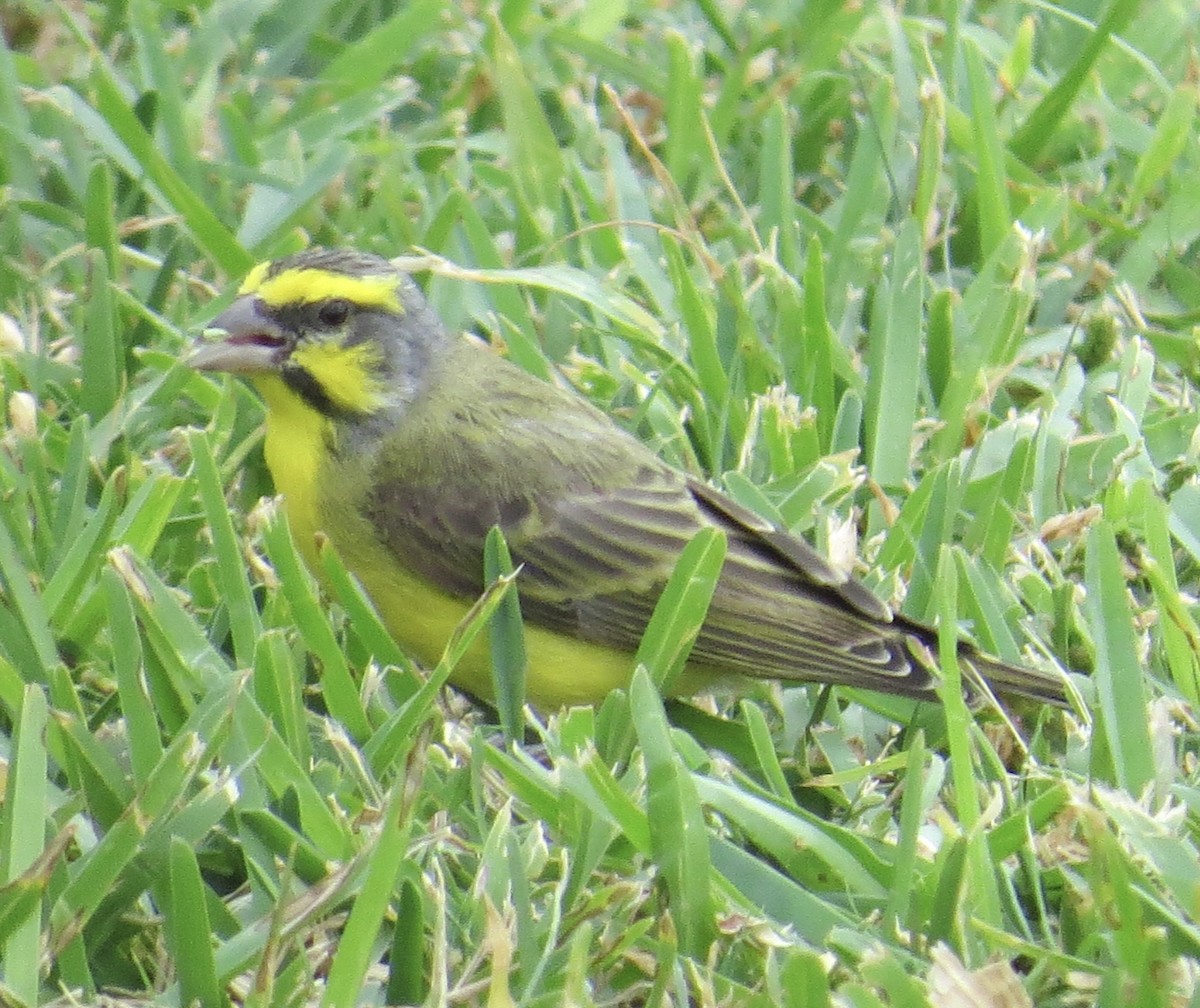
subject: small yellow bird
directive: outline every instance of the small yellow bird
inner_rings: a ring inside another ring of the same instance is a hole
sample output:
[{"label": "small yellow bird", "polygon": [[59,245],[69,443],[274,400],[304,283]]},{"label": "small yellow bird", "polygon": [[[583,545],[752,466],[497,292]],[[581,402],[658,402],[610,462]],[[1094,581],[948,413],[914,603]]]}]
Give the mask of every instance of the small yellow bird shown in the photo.
[{"label": "small yellow bird", "polygon": [[[266,404],[265,457],[302,554],[315,571],[317,532],[326,534],[367,591],[396,640],[420,662],[435,664],[455,627],[484,587],[483,544],[490,527],[501,526],[520,572],[517,582],[526,629],[528,699],[541,708],[598,701],[631,679],[633,653],[681,550],[701,528],[717,527],[727,535],[727,556],[707,617],[674,692],[685,695],[737,677],[842,684],[922,699],[936,699],[935,632],[895,613],[860,583],[836,571],[803,540],[777,528],[699,480],[674,469],[579,396],[539,380],[472,341],[448,334],[411,279],[381,257],[352,251],[314,249],[257,266],[210,328],[219,341],[204,343],[189,361],[198,369],[239,374],[253,383]],[[1065,704],[1062,677],[988,658],[964,642],[959,651],[967,676],[985,678],[997,691]],[[485,699],[493,695],[487,647],[479,640],[456,669],[452,683]]]}]

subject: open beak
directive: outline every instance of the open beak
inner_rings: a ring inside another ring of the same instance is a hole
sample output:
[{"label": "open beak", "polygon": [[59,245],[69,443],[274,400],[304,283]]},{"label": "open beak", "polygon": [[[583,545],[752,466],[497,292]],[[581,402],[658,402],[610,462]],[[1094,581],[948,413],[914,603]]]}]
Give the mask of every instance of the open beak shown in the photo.
[{"label": "open beak", "polygon": [[251,375],[277,371],[292,349],[292,341],[287,332],[261,311],[259,298],[242,295],[204,329],[204,341],[187,360],[188,365],[199,370]]}]

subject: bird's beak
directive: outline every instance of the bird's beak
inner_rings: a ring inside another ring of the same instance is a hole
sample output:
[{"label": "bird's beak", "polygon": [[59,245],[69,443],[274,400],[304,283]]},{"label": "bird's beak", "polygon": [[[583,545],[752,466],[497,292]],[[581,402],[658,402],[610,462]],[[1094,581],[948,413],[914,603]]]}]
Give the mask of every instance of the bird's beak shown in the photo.
[{"label": "bird's beak", "polygon": [[242,295],[204,329],[204,341],[186,361],[194,369],[251,375],[277,371],[291,349],[292,342],[287,332],[261,310],[259,298]]}]

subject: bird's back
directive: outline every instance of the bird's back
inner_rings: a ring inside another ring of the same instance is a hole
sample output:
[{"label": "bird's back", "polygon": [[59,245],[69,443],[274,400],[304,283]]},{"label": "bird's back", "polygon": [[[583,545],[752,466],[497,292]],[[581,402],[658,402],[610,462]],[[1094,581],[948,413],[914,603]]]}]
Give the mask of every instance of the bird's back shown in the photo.
[{"label": "bird's back", "polygon": [[[690,669],[702,679],[733,676],[838,683],[925,699],[935,698],[934,634],[928,628],[894,615],[867,588],[835,570],[803,540],[779,530],[722,494],[671,467],[572,392],[547,385],[478,346],[462,341],[430,376],[441,397],[437,403],[414,402],[403,426],[378,452],[363,511],[384,549],[421,578],[456,598],[473,599],[483,587],[482,546],[490,527],[501,526],[520,571],[518,585],[524,617],[535,627],[615,653],[635,652],[663,585],[686,543],[705,526],[719,528],[727,537],[727,558],[708,613],[693,649]],[[1063,687],[1054,677],[987,659],[965,645],[962,654],[980,674],[997,677],[1000,687],[1061,704]]]}]

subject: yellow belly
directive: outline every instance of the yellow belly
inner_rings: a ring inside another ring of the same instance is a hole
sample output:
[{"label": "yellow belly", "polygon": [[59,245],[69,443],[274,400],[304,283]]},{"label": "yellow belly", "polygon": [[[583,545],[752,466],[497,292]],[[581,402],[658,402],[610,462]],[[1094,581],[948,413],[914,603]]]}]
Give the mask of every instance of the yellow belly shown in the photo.
[{"label": "yellow belly", "polygon": [[[378,555],[367,564],[359,557],[346,561],[378,608],[394,639],[410,654],[427,667],[432,667],[441,657],[447,642],[470,608],[468,604],[441,591],[400,568],[391,557]],[[538,708],[549,709],[564,705],[600,702],[613,688],[627,686],[632,670],[632,656],[525,624],[525,638],[528,660],[526,690],[528,699]],[[494,699],[486,634],[478,635],[449,678],[453,684],[485,699]]]},{"label": "yellow belly", "polygon": [[[317,531],[327,534],[348,569],[360,580],[398,645],[427,668],[437,664],[453,632],[469,610],[471,601],[450,596],[408,571],[378,541],[371,526],[359,516],[351,501],[344,499],[329,507],[322,507],[319,488],[335,486],[344,490],[367,476],[324,468],[330,456],[323,446],[330,433],[325,419],[301,403],[274,378],[258,383],[269,409],[264,451],[277,491],[282,494],[295,544],[310,569],[319,575],[315,544]],[[526,624],[525,633],[528,662],[526,691],[529,701],[541,709],[600,702],[614,688],[627,686],[632,673],[632,655]],[[452,673],[451,683],[487,700],[494,698],[486,635],[480,635]]]},{"label": "yellow belly", "polygon": [[[440,659],[452,635],[469,610],[469,604],[443,592],[403,569],[379,547],[368,557],[357,555],[331,535],[349,570],[356,575],[375,604],[394,639],[409,655],[431,669]],[[613,689],[628,687],[634,667],[634,654],[557,633],[526,622],[524,628],[527,657],[526,699],[537,708],[548,712],[563,706],[600,704]],[[487,635],[480,633],[453,671],[449,682],[484,700],[494,700]],[[686,668],[677,680],[671,693],[688,696],[714,687],[726,678],[706,670]]]},{"label": "yellow belly", "polygon": [[[354,506],[352,487],[363,486],[368,474],[346,465],[331,466],[328,446],[334,436],[328,420],[302,402],[273,375],[255,382],[268,407],[264,451],[276,488],[283,498],[294,540],[308,567],[320,578],[315,535],[323,531],[336,548],[348,570],[359,579],[396,642],[417,661],[430,669],[439,661],[450,638],[474,602],[451,596],[409,571],[378,540],[373,529]],[[627,687],[633,672],[633,654],[571,637],[525,623],[527,659],[526,697],[537,707],[547,711],[565,705],[600,703],[613,689]],[[494,699],[487,636],[481,633],[453,671],[450,682],[483,699]],[[711,683],[712,675],[689,669],[676,683],[675,693],[693,693]],[[337,487],[340,499],[323,507],[321,488]]]}]

